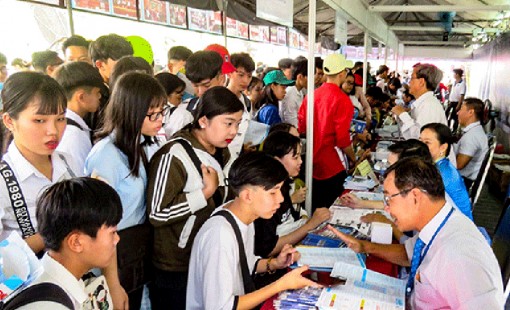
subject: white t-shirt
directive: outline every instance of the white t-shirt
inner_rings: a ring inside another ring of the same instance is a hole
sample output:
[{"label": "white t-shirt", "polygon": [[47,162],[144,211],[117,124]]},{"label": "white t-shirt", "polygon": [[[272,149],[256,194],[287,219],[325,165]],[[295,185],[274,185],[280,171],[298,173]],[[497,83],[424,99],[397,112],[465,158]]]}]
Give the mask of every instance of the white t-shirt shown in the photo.
[{"label": "white t-shirt", "polygon": [[66,109],[66,118],[69,118],[77,123],[82,129],[74,125],[67,125],[61,140],[57,148],[57,151],[61,151],[71,156],[79,167],[80,171],[84,171],[84,165],[86,158],[92,147],[90,136],[90,129],[82,118],[77,114],[69,109]]},{"label": "white t-shirt", "polygon": [[[28,161],[23,157],[13,141],[9,146],[6,154],[2,157],[9,165],[13,171],[20,186],[25,200],[33,228],[37,231],[36,208],[36,201],[43,190],[55,183],[73,177],[68,169],[72,170],[73,174],[76,176],[84,175],[82,171],[78,171],[78,168],[72,159],[60,152],[56,151],[51,156],[53,171],[51,181],[39,171]],[[6,239],[13,230],[22,235],[10,200],[8,194],[8,190],[3,176],[0,180],[0,240]]]},{"label": "white t-shirt", "polygon": [[[75,276],[62,265],[51,257],[46,253],[41,261],[44,271],[31,285],[42,283],[51,283],[55,284],[63,289],[74,304],[74,309],[82,309],[84,303],[88,297],[85,291],[85,286],[82,280],[77,280]],[[69,310],[66,307],[58,303],[47,301],[42,301],[40,302],[35,302],[19,308],[19,309],[26,310],[32,309],[37,310]]]},{"label": "white t-shirt", "polygon": [[452,84],[451,92],[449,96],[450,103],[451,102],[459,102],[461,97],[461,96],[466,94],[466,85],[465,80],[462,79],[460,82],[454,82],[453,86]]},{"label": "white t-shirt", "polygon": [[[223,216],[213,216],[207,220],[199,231],[193,244],[189,268],[187,291],[187,309],[233,309],[234,302],[241,296],[245,294],[242,277],[238,243],[231,225]],[[259,257],[254,255],[254,226],[251,222],[248,226],[241,221],[233,214],[242,236],[247,259],[248,267],[253,274]],[[228,203],[216,209],[213,214],[222,209]]]},{"label": "white t-shirt", "polygon": [[[166,135],[166,140],[170,140],[173,135],[178,131],[187,125],[193,122],[194,119],[192,114],[186,109],[186,105],[180,104],[176,108],[171,115],[167,115],[164,119],[164,123],[163,127]],[[167,105],[171,108],[175,107],[170,104]]]},{"label": "white t-shirt", "polygon": [[465,167],[459,171],[462,176],[471,180],[475,180],[481,167],[483,161],[488,150],[488,140],[484,130],[480,123],[481,122],[475,122],[463,128],[463,134],[458,143],[454,145],[455,154],[459,155],[460,154],[466,155],[472,157],[471,159]]}]

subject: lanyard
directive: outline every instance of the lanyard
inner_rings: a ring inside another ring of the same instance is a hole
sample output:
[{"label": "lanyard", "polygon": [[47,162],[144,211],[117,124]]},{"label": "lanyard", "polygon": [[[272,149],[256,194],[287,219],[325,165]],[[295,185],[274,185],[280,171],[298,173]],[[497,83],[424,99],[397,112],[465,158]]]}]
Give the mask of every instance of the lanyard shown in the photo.
[{"label": "lanyard", "polygon": [[454,208],[452,207],[448,214],[439,226],[433,235],[431,239],[426,246],[423,252],[423,255],[420,256],[419,265],[418,263],[417,270],[418,268],[428,252],[430,246],[434,240],[439,231],[441,230],[450,217],[454,210]]}]

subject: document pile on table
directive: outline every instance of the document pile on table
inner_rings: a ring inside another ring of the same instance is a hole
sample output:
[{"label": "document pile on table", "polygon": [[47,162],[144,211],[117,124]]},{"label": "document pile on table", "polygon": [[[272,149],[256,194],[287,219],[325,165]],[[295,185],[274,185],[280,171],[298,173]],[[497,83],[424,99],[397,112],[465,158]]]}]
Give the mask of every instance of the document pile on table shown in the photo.
[{"label": "document pile on table", "polygon": [[343,262],[337,262],[334,267],[331,276],[346,279],[345,285],[339,285],[332,287],[323,289],[319,299],[316,305],[319,309],[353,309],[357,310],[361,309],[366,310],[401,310],[405,309],[405,293],[406,281],[391,277],[357,266],[350,265]]},{"label": "document pile on table", "polygon": [[285,291],[280,293],[277,298],[273,301],[273,305],[275,309],[287,310],[316,309],[315,305],[317,302],[323,290],[322,288],[307,287],[302,289]]},{"label": "document pile on table", "polygon": [[372,179],[368,177],[354,176],[348,176],[345,180],[344,184],[344,188],[350,190],[355,190],[364,191],[369,190],[375,187],[378,183]]}]

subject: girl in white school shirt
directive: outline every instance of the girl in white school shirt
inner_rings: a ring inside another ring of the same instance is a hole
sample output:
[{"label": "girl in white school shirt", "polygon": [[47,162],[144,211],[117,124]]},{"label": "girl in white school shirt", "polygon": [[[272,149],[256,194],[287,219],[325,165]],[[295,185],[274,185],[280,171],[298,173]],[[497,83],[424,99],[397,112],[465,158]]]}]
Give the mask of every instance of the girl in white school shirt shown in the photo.
[{"label": "girl in white school shirt", "polygon": [[[13,139],[3,157],[0,166],[1,174],[9,179],[0,178],[0,240],[4,239],[13,231],[19,232],[35,253],[41,253],[44,249],[43,241],[37,230],[37,224],[35,210],[35,204],[36,200],[43,189],[59,181],[73,177],[79,173],[78,169],[69,157],[55,150],[59,143],[66,127],[65,111],[67,102],[64,92],[58,83],[49,76],[34,72],[22,72],[11,75],[6,82],[2,91],[3,111],[2,119],[5,127],[4,132],[11,133]],[[23,232],[15,215],[13,203],[19,207],[21,196],[25,199],[28,216],[23,222]],[[5,163],[10,167],[19,186],[15,185],[10,172]]]}]

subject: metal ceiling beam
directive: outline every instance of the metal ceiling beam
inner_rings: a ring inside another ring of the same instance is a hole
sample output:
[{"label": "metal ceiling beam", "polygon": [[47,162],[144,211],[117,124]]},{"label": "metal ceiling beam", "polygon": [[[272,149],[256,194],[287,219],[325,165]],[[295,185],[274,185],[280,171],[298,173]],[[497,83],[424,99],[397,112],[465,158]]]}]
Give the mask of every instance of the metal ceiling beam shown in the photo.
[{"label": "metal ceiling beam", "polygon": [[[455,20],[452,22],[457,23],[467,23],[486,22],[491,22],[498,21],[498,19],[473,19],[469,20],[465,19],[467,20]],[[387,23],[399,24],[402,23],[417,23],[417,21],[415,20],[387,20]],[[423,20],[420,22],[425,23],[440,23],[440,21],[438,20]]]},{"label": "metal ceiling beam", "polygon": [[369,11],[374,12],[446,12],[451,11],[455,12],[478,11],[497,11],[510,10],[510,5],[447,5],[370,5],[368,8]]},{"label": "metal ceiling beam", "polygon": [[[409,26],[390,26],[389,29],[395,31],[416,31],[439,32],[445,32],[445,31],[444,27],[436,26],[438,27],[431,27]],[[478,29],[482,30],[487,33],[495,33],[499,30],[496,28],[487,28],[465,27],[454,27],[456,28],[452,28],[452,33],[472,34],[473,30]]]},{"label": "metal ceiling beam", "polygon": [[398,39],[394,32],[388,29],[388,25],[379,14],[368,12],[366,7],[361,1],[343,0],[322,0],[322,2],[330,6],[334,10],[341,13],[346,19],[353,23],[361,29],[368,32],[370,36],[390,47],[394,50],[398,50]]},{"label": "metal ceiling beam", "polygon": [[436,46],[441,45],[447,45],[464,46],[464,45],[469,43],[470,42],[456,41],[403,41],[401,42],[405,45],[418,45],[423,46],[432,45]]}]

